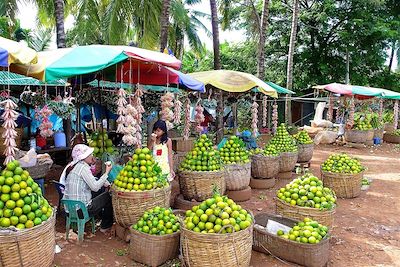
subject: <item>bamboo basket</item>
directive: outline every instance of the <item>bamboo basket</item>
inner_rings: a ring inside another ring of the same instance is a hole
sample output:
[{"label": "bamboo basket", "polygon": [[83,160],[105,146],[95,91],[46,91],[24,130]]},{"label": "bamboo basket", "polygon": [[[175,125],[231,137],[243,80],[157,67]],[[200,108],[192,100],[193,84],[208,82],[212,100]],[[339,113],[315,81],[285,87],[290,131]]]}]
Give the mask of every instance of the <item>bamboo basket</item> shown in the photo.
[{"label": "bamboo basket", "polygon": [[112,187],[112,202],[115,220],[120,225],[127,228],[136,222],[143,214],[147,210],[158,206],[166,208],[169,208],[170,204],[171,185],[168,185],[168,187],[153,190],[138,192],[128,192],[120,191],[114,187]]},{"label": "bamboo basket", "polygon": [[295,168],[298,158],[298,152],[283,152],[282,154],[281,152],[279,163],[279,172],[281,173],[294,171],[292,170]]},{"label": "bamboo basket", "polygon": [[391,133],[395,131],[394,124],[395,123],[385,123],[384,130],[386,133]]},{"label": "bamboo basket", "polygon": [[129,247],[129,254],[132,260],[139,262],[146,265],[153,266],[159,266],[167,261],[178,257],[179,249],[180,233],[179,231],[171,234],[161,235],[153,235],[142,233],[130,227],[130,235],[131,235]]},{"label": "bamboo basket", "polygon": [[15,228],[1,229],[0,232],[0,266],[5,267],[33,266],[34,267],[39,266],[48,267],[52,265],[54,259],[55,239],[55,218],[56,210],[53,208],[53,214],[48,220],[39,225],[29,229],[19,230]]},{"label": "bamboo basket", "polygon": [[364,171],[356,174],[340,173],[336,173],[326,172],[321,170],[321,179],[323,182],[324,186],[328,187],[334,191],[337,197],[342,198],[354,198],[359,196],[361,192],[362,182],[363,175]]},{"label": "bamboo basket", "polygon": [[[21,144],[23,133],[24,128],[15,128],[15,130],[17,133],[17,134],[15,141],[18,149],[19,148],[21,147]],[[5,129],[6,128],[2,127],[0,129],[0,152],[2,156],[6,146],[4,144],[5,139],[2,136],[3,132],[4,134]]]},{"label": "bamboo basket", "polygon": [[373,138],[374,131],[372,130],[352,130],[354,129],[347,130],[346,128],[345,133],[345,139],[347,142],[356,143],[364,143],[369,140],[372,140]]},{"label": "bamboo basket", "polygon": [[279,215],[301,221],[306,217],[308,217],[330,228],[333,224],[335,209],[331,210],[321,210],[314,208],[297,206],[293,206],[275,197],[274,199],[276,206],[276,213]]},{"label": "bamboo basket", "polygon": [[317,244],[307,244],[285,239],[269,232],[265,228],[269,220],[272,220],[292,228],[297,222],[297,221],[280,216],[262,213],[255,216],[255,225],[253,235],[253,249],[256,251],[272,255],[281,259],[305,266],[312,267],[317,267],[326,266],[329,259],[329,251],[330,247],[329,240],[330,239],[329,235],[323,239]]},{"label": "bamboo basket", "polygon": [[225,183],[224,170],[218,171],[181,171],[179,174],[179,180],[181,192],[185,199],[190,200],[203,201],[213,196],[213,190],[215,185],[220,192],[221,196],[225,193],[226,187]]},{"label": "bamboo basket", "polygon": [[244,164],[231,164],[226,166],[225,169],[225,176],[226,190],[235,191],[241,190],[246,188],[249,186],[251,175],[251,163],[248,163]]},{"label": "bamboo basket", "polygon": [[270,156],[258,155],[254,155],[250,158],[252,159],[251,168],[251,176],[256,178],[263,179],[267,179],[276,177],[276,176],[279,172],[279,162],[280,156]]},{"label": "bamboo basket", "polygon": [[383,139],[384,131],[384,129],[374,129],[374,138],[378,138]]},{"label": "bamboo basket", "polygon": [[[242,267],[249,266],[251,257],[253,238],[254,219],[252,225],[245,229],[238,232],[234,232],[229,234],[211,234],[197,233],[189,230],[184,227],[181,227],[181,241],[180,245],[184,266],[189,267],[204,267],[227,266],[238,266]],[[225,225],[221,230],[233,226],[229,225]]]},{"label": "bamboo basket", "polygon": [[383,137],[383,140],[386,142],[391,143],[400,144],[400,136],[394,135],[395,134],[385,133]]},{"label": "bamboo basket", "polygon": [[314,144],[299,144],[298,147],[298,157],[297,162],[299,163],[303,163],[308,162],[312,159],[314,148]]}]

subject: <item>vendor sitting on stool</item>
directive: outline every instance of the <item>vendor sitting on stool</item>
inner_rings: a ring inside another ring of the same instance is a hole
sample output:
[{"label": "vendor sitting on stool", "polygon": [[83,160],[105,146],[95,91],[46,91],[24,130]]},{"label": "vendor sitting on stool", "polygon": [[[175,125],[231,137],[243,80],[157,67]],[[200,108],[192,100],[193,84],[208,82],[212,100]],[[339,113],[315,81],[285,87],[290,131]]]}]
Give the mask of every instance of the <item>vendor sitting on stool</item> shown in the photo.
[{"label": "vendor sitting on stool", "polygon": [[[110,193],[106,191],[92,198],[92,191],[97,192],[103,187],[111,186],[107,180],[108,175],[112,168],[111,164],[107,165],[105,172],[98,180],[93,176],[90,165],[96,163],[92,153],[94,149],[83,144],[78,144],[73,147],[72,154],[73,161],[66,166],[61,176],[60,183],[65,185],[64,195],[63,199],[68,200],[77,200],[83,202],[87,207],[89,216],[100,215],[101,217],[101,226],[100,231],[104,233],[110,230],[113,224],[113,212]],[[83,213],[78,209],[78,215],[82,214],[83,219]]]}]

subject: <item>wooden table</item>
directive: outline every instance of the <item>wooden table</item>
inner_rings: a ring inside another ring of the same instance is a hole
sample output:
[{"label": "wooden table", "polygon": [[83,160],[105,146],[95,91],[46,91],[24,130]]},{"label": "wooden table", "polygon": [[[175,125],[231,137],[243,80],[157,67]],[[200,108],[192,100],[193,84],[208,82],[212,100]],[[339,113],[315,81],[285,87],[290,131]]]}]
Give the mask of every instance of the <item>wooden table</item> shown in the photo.
[{"label": "wooden table", "polygon": [[44,154],[46,153],[50,155],[54,162],[55,163],[62,165],[66,165],[69,160],[71,151],[73,149],[70,147],[65,147],[55,148],[56,147],[53,148],[38,150],[35,152],[39,154]]}]

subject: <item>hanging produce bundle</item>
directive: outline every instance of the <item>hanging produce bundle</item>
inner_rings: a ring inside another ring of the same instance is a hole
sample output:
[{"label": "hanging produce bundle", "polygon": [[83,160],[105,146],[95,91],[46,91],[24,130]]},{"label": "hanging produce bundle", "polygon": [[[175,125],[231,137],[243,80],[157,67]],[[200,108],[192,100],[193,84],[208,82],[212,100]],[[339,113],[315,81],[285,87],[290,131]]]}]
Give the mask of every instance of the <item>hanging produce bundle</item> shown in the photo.
[{"label": "hanging produce bundle", "polygon": [[200,133],[203,131],[203,126],[202,128],[201,123],[203,123],[205,119],[203,112],[204,112],[204,108],[199,104],[198,104],[195,109],[196,115],[195,113],[196,130],[199,134]]},{"label": "hanging produce bundle", "polygon": [[171,234],[180,231],[180,225],[178,220],[176,216],[172,213],[172,209],[168,209],[157,206],[145,212],[141,218],[139,219],[137,223],[132,226],[132,228],[140,232],[153,235],[160,235]]},{"label": "hanging produce bundle", "polygon": [[253,137],[256,137],[258,133],[258,109],[259,105],[258,105],[255,100],[252,105],[251,111],[252,113],[252,129]]},{"label": "hanging produce bundle", "polygon": [[383,99],[381,98],[379,98],[379,120],[381,120],[383,115],[383,108],[384,110],[383,103]]},{"label": "hanging produce bundle", "polygon": [[292,136],[296,139],[296,140],[298,144],[312,144],[313,142],[313,141],[310,137],[307,131],[303,130],[301,131],[300,131],[296,134]]},{"label": "hanging produce bundle", "polygon": [[298,223],[287,232],[284,232],[284,230],[278,230],[276,234],[282,238],[291,240],[297,242],[302,243],[317,244],[321,241],[328,236],[328,227],[324,226],[316,221],[311,220],[311,219],[306,217],[303,221]]},{"label": "hanging produce bundle", "polygon": [[355,114],[354,112],[354,118],[353,129],[358,130],[369,130],[373,129],[373,128],[371,124],[371,118],[372,118],[371,114],[367,114],[361,113],[356,112]]},{"label": "hanging produce bundle", "polygon": [[143,146],[142,145],[142,140],[143,140],[141,124],[142,124],[142,117],[145,110],[142,104],[141,98],[144,94],[143,90],[142,85],[138,84],[137,87],[134,98],[134,102],[133,104],[136,109],[137,113],[136,118],[136,122],[135,129],[136,127],[135,135],[136,139],[134,140],[136,145],[139,147]]},{"label": "hanging produce bundle", "polygon": [[394,129],[397,129],[398,125],[399,113],[399,101],[397,100],[395,100],[394,109]]},{"label": "hanging produce bundle", "polygon": [[185,104],[185,124],[183,132],[183,139],[187,141],[190,135],[190,128],[191,124],[190,119],[190,100],[191,99],[187,98]]},{"label": "hanging produce bundle", "polygon": [[12,100],[8,99],[1,103],[4,107],[4,111],[2,115],[3,122],[2,126],[5,130],[2,135],[4,139],[4,143],[5,147],[4,154],[6,157],[4,163],[5,164],[9,163],[15,159],[14,157],[16,150],[17,145],[15,140],[18,134],[15,129],[17,125],[16,120],[19,114],[14,110],[17,106]]},{"label": "hanging produce bundle", "polygon": [[273,133],[276,133],[278,125],[278,106],[276,102],[276,100],[273,105],[272,116]]},{"label": "hanging produce bundle", "polygon": [[131,160],[127,162],[123,169],[119,173],[116,178],[114,182],[114,186],[119,190],[124,191],[142,191],[151,190],[168,186],[168,183],[166,175],[163,175],[161,169],[155,161],[150,150],[147,148],[138,148],[133,155]]},{"label": "hanging produce bundle", "polygon": [[336,198],[335,193],[330,189],[326,187],[323,187],[323,182],[312,174],[309,173],[295,179],[285,186],[281,188],[276,192],[276,196],[283,201],[293,206],[297,206],[315,208],[322,210],[331,210],[335,208]]},{"label": "hanging produce bundle", "polygon": [[178,100],[180,99],[177,97],[175,101],[174,116],[174,122],[176,125],[180,125],[181,123],[181,118],[182,106],[182,102]]},{"label": "hanging produce bundle", "polygon": [[354,120],[355,106],[355,101],[354,97],[350,99],[349,115],[348,119],[346,123],[346,127],[349,129],[352,129],[354,124]]},{"label": "hanging produce bundle", "polygon": [[125,90],[121,88],[120,90],[119,88],[117,95],[118,95],[117,108],[117,115],[119,116],[116,122],[117,122],[117,128],[116,132],[119,133],[124,134],[126,133],[125,124],[125,120],[126,108],[127,102],[125,98],[126,98],[126,94]]},{"label": "hanging produce bundle", "polygon": [[[247,228],[252,225],[253,219],[249,212],[238,205],[231,199],[225,196],[217,195],[204,201],[199,205],[193,206],[191,210],[187,210],[184,222],[184,227],[189,230],[199,233],[212,234],[216,233],[219,234],[228,234],[234,232],[238,232]],[[232,227],[224,227],[228,225]]]},{"label": "hanging produce bundle", "polygon": [[295,140],[288,132],[285,124],[283,122],[277,129],[276,133],[275,134],[268,144],[270,144],[274,145],[277,151],[282,153],[283,152],[295,152],[298,150],[297,145]]},{"label": "hanging produce bundle", "polygon": [[202,134],[199,139],[195,142],[194,147],[186,156],[182,163],[181,162],[180,170],[187,171],[217,171],[221,169],[221,165],[220,156],[218,150],[214,149],[213,144],[205,134]]},{"label": "hanging produce bundle", "polygon": [[42,121],[39,127],[40,133],[41,136],[45,138],[50,137],[53,135],[53,131],[52,130],[53,125],[51,121],[49,120],[49,116],[53,113],[52,110],[47,107],[47,105],[45,105],[42,109],[38,110],[37,108],[36,111],[36,119],[41,119]]},{"label": "hanging produce bundle", "polygon": [[41,189],[35,181],[31,177],[28,171],[21,168],[18,161],[15,160],[8,163],[7,164],[5,169],[1,171],[0,182],[0,228],[5,228],[13,226],[19,229],[31,228],[48,220],[52,215],[53,211],[47,200],[42,195]]},{"label": "hanging produce bundle", "polygon": [[99,131],[96,131],[91,134],[91,138],[87,141],[89,141],[89,146],[94,148],[93,155],[98,158],[101,158],[103,155],[103,153],[113,154],[117,151],[113,144],[112,140],[110,139],[109,138],[106,130],[103,130],[103,132]]},{"label": "hanging produce bundle", "polygon": [[250,162],[249,158],[249,154],[244,143],[239,137],[235,136],[231,136],[221,148],[219,149],[221,158],[224,164],[237,164],[246,163]]},{"label": "hanging produce bundle", "polygon": [[171,127],[171,124],[174,119],[174,114],[172,110],[171,109],[174,105],[173,99],[174,101],[174,96],[172,93],[168,92],[161,96],[161,108],[160,115],[161,119],[165,121],[168,127]]},{"label": "hanging produce bundle", "polygon": [[263,109],[262,126],[265,127],[267,126],[267,116],[268,112],[267,103],[267,96],[263,96],[263,98],[262,105]]},{"label": "hanging produce bundle", "polygon": [[321,167],[322,171],[334,173],[349,173],[356,174],[362,172],[365,168],[363,167],[358,159],[350,157],[350,156],[344,153],[340,154],[334,154],[329,156],[327,160],[323,163]]}]

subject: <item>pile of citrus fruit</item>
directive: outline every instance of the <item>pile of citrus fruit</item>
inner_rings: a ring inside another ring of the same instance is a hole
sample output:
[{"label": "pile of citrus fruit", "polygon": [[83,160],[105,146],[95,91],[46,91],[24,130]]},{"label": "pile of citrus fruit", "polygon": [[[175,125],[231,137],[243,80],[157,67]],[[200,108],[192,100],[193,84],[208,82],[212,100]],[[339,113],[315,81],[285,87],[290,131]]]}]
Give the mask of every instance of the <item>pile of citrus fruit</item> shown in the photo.
[{"label": "pile of citrus fruit", "polygon": [[249,155],[251,156],[259,154],[261,154],[265,151],[264,150],[260,148],[257,148],[249,150]]},{"label": "pile of citrus fruit", "polygon": [[182,162],[180,166],[180,170],[187,171],[217,171],[221,169],[221,161],[220,156],[218,150],[214,149],[213,144],[205,134],[202,134],[199,139],[195,141],[194,147],[186,156]]},{"label": "pile of citrus fruit", "polygon": [[300,206],[305,207],[316,208],[322,210],[329,210],[334,209],[336,201],[336,197],[334,193],[330,188],[324,187],[322,181],[318,179],[318,178],[311,174],[307,174],[303,176],[295,179],[285,186],[279,189],[276,194],[278,198],[293,206]]},{"label": "pile of citrus fruit", "polygon": [[355,113],[354,116],[354,120],[353,129],[358,130],[372,130],[373,128],[371,122],[371,114]]},{"label": "pile of citrus fruit", "polygon": [[296,134],[292,136],[296,139],[296,140],[298,144],[312,144],[313,142],[313,140],[312,140],[307,132],[308,131],[303,130],[301,131],[300,131]]},{"label": "pile of citrus fruit", "polygon": [[268,156],[279,156],[280,153],[279,152],[276,148],[275,145],[271,144],[267,144],[265,147],[264,152],[263,150],[263,155]]},{"label": "pile of citrus fruit", "polygon": [[162,208],[158,206],[145,212],[143,216],[139,219],[137,223],[133,225],[133,229],[137,230],[143,233],[154,235],[160,235],[171,234],[175,232],[179,231],[180,227],[177,217],[173,214],[171,209]]},{"label": "pile of citrus fruit", "polygon": [[110,140],[107,133],[105,130],[102,132],[93,132],[89,141],[89,146],[94,148],[93,156],[101,158],[104,152],[105,153],[112,154],[116,152],[115,146],[114,148],[111,138]]},{"label": "pile of citrus fruit", "polygon": [[282,230],[277,230],[277,235],[283,238],[302,243],[317,244],[328,235],[328,227],[324,226],[320,224],[316,221],[314,221],[309,218],[304,218],[304,220],[298,223],[286,233]]},{"label": "pile of citrus fruit", "polygon": [[327,160],[322,164],[321,169],[326,172],[337,173],[347,173],[356,174],[362,172],[364,169],[359,160],[355,158],[353,158],[348,155],[344,153],[340,154],[334,154],[329,156]]},{"label": "pile of citrus fruit", "polygon": [[7,164],[6,168],[1,172],[0,181],[0,227],[6,228],[12,226],[13,226],[19,229],[31,228],[42,223],[52,216],[53,211],[47,200],[42,195],[41,189],[35,181],[30,177],[29,172],[20,167],[19,162],[15,160]]},{"label": "pile of citrus fruit", "polygon": [[390,133],[396,136],[400,136],[400,129],[395,130],[393,133]]},{"label": "pile of citrus fruit", "polygon": [[246,229],[252,224],[253,220],[252,216],[244,209],[239,205],[238,205],[231,199],[225,196],[216,195],[212,198],[207,199],[200,204],[192,207],[192,209],[186,211],[186,217],[184,221],[184,227],[195,232],[208,234],[213,233],[218,233],[223,234],[235,232]]},{"label": "pile of citrus fruit", "polygon": [[233,164],[246,163],[250,162],[249,158],[249,154],[246,148],[244,143],[239,137],[235,136],[231,136],[221,148],[219,149],[220,153],[221,160],[226,164]]},{"label": "pile of citrus fruit", "polygon": [[284,123],[283,123],[278,126],[276,133],[273,138],[268,143],[274,145],[277,151],[280,152],[296,152],[298,148],[295,140],[288,132]]},{"label": "pile of citrus fruit", "polygon": [[141,149],[137,148],[134,153],[131,160],[128,161],[124,167],[119,173],[116,178],[114,182],[114,186],[118,189],[122,191],[141,191],[150,190],[158,188],[162,188],[168,185],[166,175],[162,174],[162,170],[154,160],[150,150],[146,148]]}]

